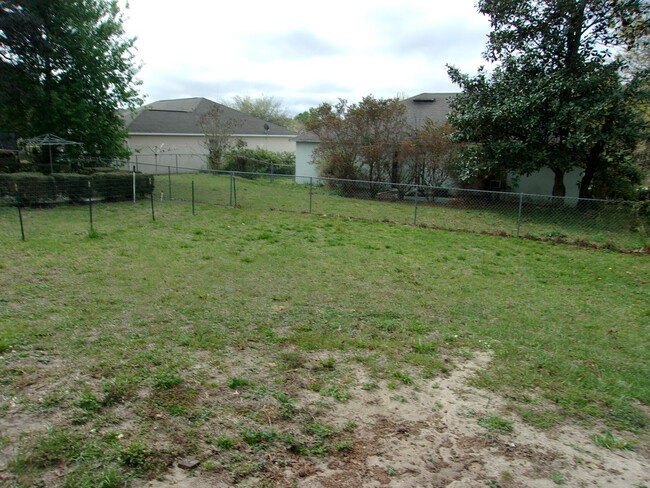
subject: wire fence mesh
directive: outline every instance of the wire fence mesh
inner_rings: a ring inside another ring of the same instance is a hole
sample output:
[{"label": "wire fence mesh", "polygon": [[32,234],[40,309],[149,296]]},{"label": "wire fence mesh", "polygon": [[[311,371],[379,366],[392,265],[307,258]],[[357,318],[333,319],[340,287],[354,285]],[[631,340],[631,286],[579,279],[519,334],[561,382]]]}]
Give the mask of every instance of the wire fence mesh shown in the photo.
[{"label": "wire fence mesh", "polygon": [[202,204],[327,215],[348,218],[388,222],[434,228],[540,239],[628,251],[649,251],[650,209],[649,202],[594,200],[506,192],[486,191],[417,185],[270,174],[201,170],[167,165],[138,162],[139,172],[96,173],[92,175],[34,175],[17,182],[0,176],[0,207],[15,207],[18,211],[11,217],[6,209],[3,214],[7,218],[17,218],[20,211],[28,207],[35,208],[61,203],[70,203],[88,207],[88,222],[91,229],[91,205],[128,200],[136,202],[155,218],[155,207],[172,203],[191,205],[193,213],[197,204]]}]

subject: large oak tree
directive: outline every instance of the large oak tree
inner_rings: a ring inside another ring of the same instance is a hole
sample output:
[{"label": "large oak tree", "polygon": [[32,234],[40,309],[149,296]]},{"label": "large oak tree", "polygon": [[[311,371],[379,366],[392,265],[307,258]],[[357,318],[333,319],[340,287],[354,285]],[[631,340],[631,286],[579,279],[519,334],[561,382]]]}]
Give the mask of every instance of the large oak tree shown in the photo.
[{"label": "large oak tree", "polygon": [[647,137],[647,122],[639,110],[648,100],[647,86],[648,68],[637,70],[632,77],[624,78],[620,72],[625,61],[614,55],[614,50],[638,48],[639,43],[647,41],[648,17],[647,0],[480,0],[478,9],[490,18],[492,29],[485,54],[485,59],[498,63],[491,75],[482,69],[475,77],[464,74],[454,67],[449,67],[449,75],[464,91],[453,101],[451,117],[455,140],[468,144],[464,150],[465,176],[493,171],[529,174],[544,167],[550,168],[555,175],[553,195],[565,195],[564,174],[575,167],[583,169],[579,197],[592,197],[595,183],[606,174],[617,174],[638,179],[638,171],[619,171],[633,168],[633,153],[639,141]]},{"label": "large oak tree", "polygon": [[134,108],[141,102],[138,97],[136,74],[138,69],[134,62],[134,39],[125,37],[122,15],[115,0],[14,0],[0,3],[0,131],[17,132],[18,137],[29,137],[45,133],[50,133],[84,143],[81,150],[88,156],[123,157],[129,154],[124,142],[126,133],[118,109]]}]

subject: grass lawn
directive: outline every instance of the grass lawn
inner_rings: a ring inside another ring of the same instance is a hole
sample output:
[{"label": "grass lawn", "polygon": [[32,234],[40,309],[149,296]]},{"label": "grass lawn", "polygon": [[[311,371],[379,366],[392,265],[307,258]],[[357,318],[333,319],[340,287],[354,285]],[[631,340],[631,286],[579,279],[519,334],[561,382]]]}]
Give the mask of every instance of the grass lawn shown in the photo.
[{"label": "grass lawn", "polygon": [[[528,203],[523,206],[520,225],[518,227],[518,200],[516,195],[508,202],[504,193],[499,201],[470,200],[466,201],[461,198],[444,199],[435,203],[420,202],[416,209],[414,200],[397,202],[359,199],[344,197],[325,187],[314,185],[310,192],[309,185],[293,184],[293,177],[274,176],[272,184],[267,178],[255,180],[235,178],[236,204],[243,208],[264,210],[273,209],[299,213],[307,213],[406,224],[416,224],[424,227],[472,232],[524,237],[603,247],[628,251],[650,250],[650,215],[634,215],[631,207],[612,202],[601,208],[579,211],[570,206],[553,207]],[[196,202],[232,205],[230,175],[192,174],[181,174],[171,176],[172,197],[189,201],[191,198],[191,185],[194,180]],[[156,195],[169,193],[169,179],[165,174],[156,178]]]},{"label": "grass lawn", "polygon": [[[26,210],[28,241],[20,242],[14,209],[0,209],[0,450],[16,486],[28,486],[42,479],[47,486],[118,486],[137,478],[149,478],[165,471],[172,461],[185,457],[199,458],[203,470],[226,470],[235,482],[293,457],[330,456],[348,448],[352,424],[332,425],[321,422],[318,412],[332,402],[347,402],[358,387],[395,389],[447,374],[456,362],[480,351],[493,351],[493,361],[474,383],[510,398],[514,412],[533,425],[544,429],[561,422],[604,422],[610,429],[647,439],[650,398],[650,285],[650,260],[642,256],[476,234],[469,234],[264,209],[261,205],[237,209],[198,203],[195,217],[186,201],[157,203],[155,223],[151,221],[149,202],[101,204],[95,208],[96,235],[89,238],[83,206]],[[265,204],[281,210],[284,204],[276,191]],[[253,195],[252,185],[241,185],[239,198]],[[305,397],[320,399],[307,405]]]}]

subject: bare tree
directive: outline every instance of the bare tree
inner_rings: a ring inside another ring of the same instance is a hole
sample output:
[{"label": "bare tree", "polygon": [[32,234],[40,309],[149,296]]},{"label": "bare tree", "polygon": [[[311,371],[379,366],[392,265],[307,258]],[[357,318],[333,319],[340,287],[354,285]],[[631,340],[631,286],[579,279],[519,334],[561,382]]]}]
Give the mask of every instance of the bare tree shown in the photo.
[{"label": "bare tree", "polygon": [[233,140],[233,133],[241,124],[239,121],[226,117],[224,111],[224,107],[216,104],[212,109],[202,116],[199,123],[206,137],[204,143],[208,151],[208,165],[209,169],[219,169],[221,165],[225,152],[237,142]]},{"label": "bare tree", "polygon": [[405,169],[407,180],[417,185],[440,187],[449,181],[451,173],[451,164],[458,145],[449,138],[452,130],[448,123],[437,125],[428,119],[421,128],[412,130],[401,146],[401,155]]}]

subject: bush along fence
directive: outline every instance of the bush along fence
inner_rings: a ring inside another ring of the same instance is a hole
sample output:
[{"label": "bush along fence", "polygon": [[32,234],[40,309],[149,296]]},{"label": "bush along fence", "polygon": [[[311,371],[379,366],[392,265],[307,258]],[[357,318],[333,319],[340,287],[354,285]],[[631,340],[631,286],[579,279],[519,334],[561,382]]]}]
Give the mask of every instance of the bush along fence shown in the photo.
[{"label": "bush along fence", "polygon": [[0,174],[0,206],[16,207],[20,228],[21,239],[26,240],[26,230],[22,211],[26,208],[43,208],[55,205],[68,204],[88,206],[88,227],[90,235],[94,235],[93,207],[99,203],[149,198],[151,205],[151,217],[155,220],[155,210],[153,200],[155,183],[154,176],[122,171],[106,171],[87,175],[72,173],[55,173],[48,175],[37,173],[20,173]]},{"label": "bush along fence", "polygon": [[[92,175],[94,196],[90,202],[135,199],[147,196],[153,201],[191,204],[192,212],[196,212],[196,204],[208,204],[234,207],[268,209],[387,222],[425,227],[537,239],[617,250],[650,252],[650,201],[629,202],[555,197],[520,193],[487,191],[403,184],[231,171],[193,170],[186,168],[138,163],[142,173],[108,173],[103,176]],[[56,190],[39,180],[30,183],[50,199],[74,199],[56,188],[57,175],[52,175]],[[85,180],[71,177],[67,183],[71,188],[68,193],[81,196],[82,203],[89,204],[89,197],[80,192]],[[7,185],[0,180],[0,192],[6,192]]]}]

